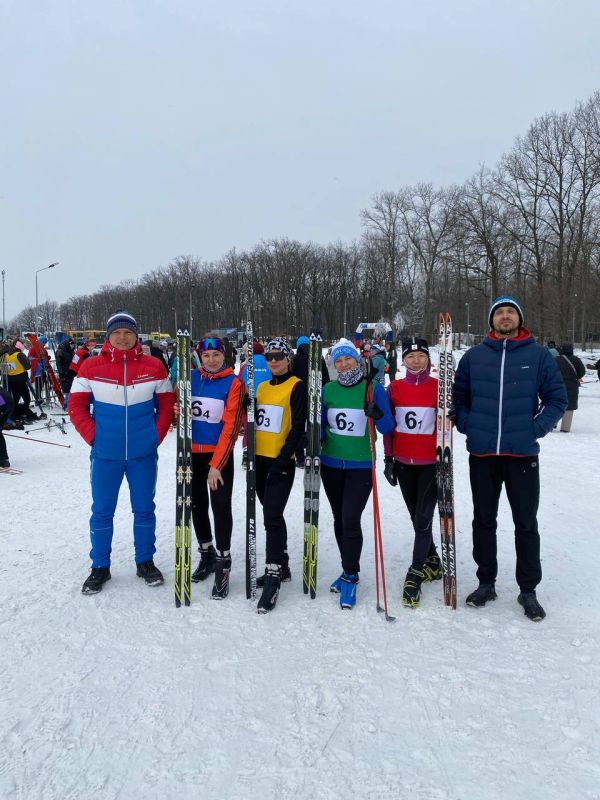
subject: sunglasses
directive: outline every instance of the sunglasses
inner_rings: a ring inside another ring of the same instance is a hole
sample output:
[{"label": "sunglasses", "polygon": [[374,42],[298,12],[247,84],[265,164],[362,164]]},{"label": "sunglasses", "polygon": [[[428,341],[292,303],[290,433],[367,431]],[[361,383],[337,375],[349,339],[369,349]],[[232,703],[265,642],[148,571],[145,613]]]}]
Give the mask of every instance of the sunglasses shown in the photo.
[{"label": "sunglasses", "polygon": [[282,351],[278,351],[276,352],[270,352],[265,354],[265,359],[267,362],[274,361],[282,361],[288,356]]},{"label": "sunglasses", "polygon": [[201,340],[198,345],[198,349],[201,351],[212,350],[217,350],[222,352],[224,348],[222,340],[216,337],[208,337]]}]

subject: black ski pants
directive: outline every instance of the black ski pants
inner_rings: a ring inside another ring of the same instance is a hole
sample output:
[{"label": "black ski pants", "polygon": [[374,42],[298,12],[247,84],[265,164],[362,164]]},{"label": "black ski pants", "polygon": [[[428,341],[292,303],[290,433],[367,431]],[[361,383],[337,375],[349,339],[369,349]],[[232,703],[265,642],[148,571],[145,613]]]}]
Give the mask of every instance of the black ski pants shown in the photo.
[{"label": "black ski pants", "polygon": [[[13,397],[14,407],[13,413],[15,417],[24,417],[29,418],[33,416],[33,413],[30,409],[30,405],[31,399],[28,386],[26,373],[13,379],[9,378],[8,386]],[[23,404],[18,404],[21,399]]]},{"label": "black ski pants", "polygon": [[279,464],[275,465],[276,459],[258,455],[255,460],[256,468],[256,493],[263,508],[263,517],[266,534],[266,563],[282,565],[287,561],[287,529],[284,516],[284,512],[293,484],[295,476],[295,463],[291,458],[287,467],[282,470]]},{"label": "black ski pants", "polygon": [[216,548],[221,551],[230,550],[233,523],[232,512],[232,495],[234,475],[233,452],[230,456],[225,466],[221,471],[224,482],[214,491],[209,489],[207,481],[212,453],[193,453],[192,458],[193,473],[192,480],[192,514],[195,533],[199,545],[208,544],[212,541],[211,525],[209,515],[209,497],[214,519]]},{"label": "black ski pants", "polygon": [[470,479],[474,508],[473,531],[473,557],[478,567],[477,576],[481,583],[494,583],[497,576],[497,516],[500,494],[504,483],[515,527],[516,567],[516,581],[522,591],[533,591],[541,580],[542,575],[540,559],[540,539],[537,522],[540,489],[538,456],[519,457],[507,456],[478,457],[469,455]]},{"label": "black ski pants", "polygon": [[432,533],[432,523],[437,500],[436,464],[426,465],[409,465],[394,461],[394,471],[413,524],[414,538],[412,564],[421,569],[429,555],[435,552]]},{"label": "black ski pants", "polygon": [[341,558],[343,570],[348,573],[358,573],[360,569],[360,559],[363,542],[361,523],[361,517],[372,490],[372,469],[343,469],[321,465],[321,476],[324,489],[332,509],[334,521],[334,531]]}]

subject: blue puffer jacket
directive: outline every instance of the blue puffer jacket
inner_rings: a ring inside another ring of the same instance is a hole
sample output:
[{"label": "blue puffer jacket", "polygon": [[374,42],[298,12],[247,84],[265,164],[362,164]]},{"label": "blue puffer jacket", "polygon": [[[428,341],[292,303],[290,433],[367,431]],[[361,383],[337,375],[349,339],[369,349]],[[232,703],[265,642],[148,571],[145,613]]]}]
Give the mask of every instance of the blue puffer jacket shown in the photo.
[{"label": "blue puffer jacket", "polygon": [[479,345],[470,349],[460,360],[455,376],[454,397],[457,430],[467,434],[467,450],[476,455],[504,455],[525,456],[538,454],[540,449],[537,440],[551,431],[566,409],[567,401],[563,380],[548,349],[537,344],[527,330],[522,328],[517,339],[499,339],[489,336]]}]

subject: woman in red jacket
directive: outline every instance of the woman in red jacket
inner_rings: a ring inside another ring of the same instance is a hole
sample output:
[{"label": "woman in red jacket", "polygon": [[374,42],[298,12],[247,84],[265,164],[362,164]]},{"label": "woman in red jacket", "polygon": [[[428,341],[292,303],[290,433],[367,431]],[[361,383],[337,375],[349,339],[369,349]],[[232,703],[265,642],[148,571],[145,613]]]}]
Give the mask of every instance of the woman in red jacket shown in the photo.
[{"label": "woman in red jacket", "polygon": [[406,369],[406,378],[391,381],[387,391],[396,424],[393,433],[384,437],[385,464],[384,476],[392,486],[399,484],[413,524],[414,536],[412,563],[407,573],[403,588],[403,606],[415,607],[419,604],[422,582],[442,579],[441,563],[434,544],[432,534],[432,523],[437,497],[436,472],[436,417],[438,381],[430,375],[429,349],[426,340],[413,337],[402,342],[403,363]]}]

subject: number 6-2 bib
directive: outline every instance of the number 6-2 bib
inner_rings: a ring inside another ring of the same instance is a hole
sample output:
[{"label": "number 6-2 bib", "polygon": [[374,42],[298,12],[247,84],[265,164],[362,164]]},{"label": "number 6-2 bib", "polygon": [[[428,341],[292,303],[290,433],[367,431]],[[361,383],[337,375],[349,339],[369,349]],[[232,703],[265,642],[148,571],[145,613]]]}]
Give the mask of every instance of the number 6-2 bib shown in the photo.
[{"label": "number 6-2 bib", "polygon": [[360,437],[364,436],[367,420],[363,410],[356,408],[333,408],[331,407],[327,409],[327,422],[332,432],[338,435]]},{"label": "number 6-2 bib", "polygon": [[396,426],[396,431],[400,433],[411,434],[431,434],[434,432],[436,423],[436,409],[428,407],[419,407],[399,406],[395,408]]}]

